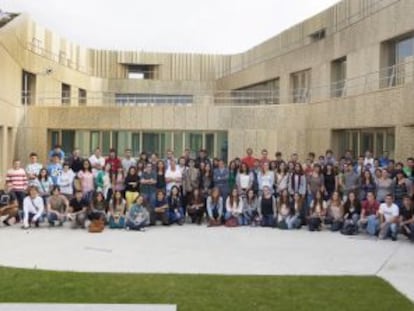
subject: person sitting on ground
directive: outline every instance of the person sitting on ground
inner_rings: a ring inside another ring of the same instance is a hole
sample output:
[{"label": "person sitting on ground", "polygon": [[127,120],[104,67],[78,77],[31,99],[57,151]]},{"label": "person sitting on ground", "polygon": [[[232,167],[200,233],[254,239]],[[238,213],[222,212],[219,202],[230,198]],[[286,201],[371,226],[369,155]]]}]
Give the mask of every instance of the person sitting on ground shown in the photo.
[{"label": "person sitting on ground", "polygon": [[69,202],[67,198],[63,195],[62,195],[60,191],[60,187],[56,185],[52,187],[51,195],[47,201],[47,218],[50,226],[55,226],[56,221],[60,227],[66,220],[66,215],[69,209]]},{"label": "person sitting on ground", "polygon": [[144,227],[149,225],[149,215],[148,210],[144,207],[143,202],[144,204],[144,200],[143,196],[139,195],[138,196],[133,203],[131,207],[130,207],[126,216],[126,229],[129,230],[145,231]]},{"label": "person sitting on ground", "polygon": [[[367,192],[367,200],[363,201],[361,207],[361,217],[359,222],[359,226],[363,229],[366,230],[369,235],[374,236],[378,233],[379,227],[379,202],[377,201],[373,192]],[[385,199],[386,195],[384,198]]]},{"label": "person sitting on ground", "polygon": [[170,193],[168,197],[169,215],[169,223],[171,224],[176,223],[180,225],[184,224],[185,218],[185,217],[182,204],[182,200],[180,192],[180,189],[176,186],[172,186],[171,190],[170,188]]},{"label": "person sitting on ground", "polygon": [[23,214],[24,212],[23,221],[23,228],[28,229],[32,223],[37,227],[39,227],[39,223],[44,210],[44,203],[43,198],[39,196],[38,191],[36,186],[30,186],[28,190],[28,195],[24,198],[23,203]]},{"label": "person sitting on ground", "polygon": [[385,203],[382,203],[379,208],[380,222],[380,226],[379,239],[385,239],[390,236],[393,241],[397,240],[398,229],[399,215],[399,209],[397,205],[393,203],[393,198],[392,194],[388,194],[385,198]]},{"label": "person sitting on ground", "polygon": [[300,229],[303,223],[304,225],[306,218],[304,206],[304,202],[303,198],[300,193],[296,192],[295,191],[291,205],[291,209],[292,217],[288,220],[287,225],[288,225],[288,229]]},{"label": "person sitting on ground", "polygon": [[193,189],[193,190],[187,205],[187,212],[191,219],[192,223],[197,223],[199,226],[202,222],[205,211],[205,202],[204,197],[203,197],[199,188],[198,188]]},{"label": "person sitting on ground", "polygon": [[290,219],[294,216],[291,209],[290,200],[289,194],[287,189],[285,189],[281,192],[280,196],[277,201],[277,214],[278,216],[277,221],[277,225],[279,229],[288,229],[288,223],[290,223]]},{"label": "person sitting on ground", "polygon": [[87,212],[89,208],[89,202],[84,198],[83,197],[83,193],[81,189],[77,189],[79,190],[76,190],[74,198],[71,199],[69,203],[69,208],[68,219],[72,221],[72,223],[71,227],[74,229],[79,227],[84,228],[85,228],[85,223],[87,215]]},{"label": "person sitting on ground", "polygon": [[408,239],[412,242],[414,242],[414,208],[412,200],[409,196],[405,196],[403,199],[403,206],[401,210],[400,211],[400,224],[401,232],[408,237]]},{"label": "person sitting on ground", "polygon": [[[360,201],[356,198],[356,194],[352,191],[348,193],[347,199],[344,205],[344,217],[343,234],[357,234],[359,227],[358,223],[361,216],[361,205]],[[366,195],[371,194],[374,192],[368,191]]]},{"label": "person sitting on ground", "polygon": [[264,186],[262,189],[262,194],[259,198],[258,206],[258,210],[261,221],[261,226],[266,227],[275,227],[276,223],[277,215],[277,211],[276,200],[272,194],[272,192],[269,186]]},{"label": "person sitting on ground", "polygon": [[[335,232],[341,230],[342,226],[343,226],[344,216],[344,209],[340,195],[338,191],[334,191],[328,204],[327,213],[325,220],[325,224],[327,224],[331,225],[331,231]],[[348,197],[349,199],[349,194]]]},{"label": "person sitting on ground", "polygon": [[6,182],[4,186],[4,190],[0,190],[0,216],[5,216],[7,217],[3,220],[3,224],[7,226],[10,226],[9,220],[13,218],[15,219],[15,222],[17,222],[19,218],[18,215],[18,203],[17,198],[13,191],[10,190],[12,186],[11,182]]},{"label": "person sitting on ground", "polygon": [[225,220],[227,226],[237,226],[241,224],[241,217],[243,209],[242,201],[239,196],[238,191],[238,189],[234,187],[231,191],[229,196],[227,197],[226,202]]},{"label": "person sitting on ground", "polygon": [[321,224],[322,224],[324,220],[326,215],[327,207],[326,201],[323,200],[322,194],[320,191],[316,191],[315,196],[313,200],[310,205],[308,220],[308,224],[310,232],[311,231],[320,231],[321,229]]},{"label": "person sitting on ground", "polygon": [[126,202],[126,200],[122,198],[122,193],[119,191],[115,191],[109,204],[109,227],[112,229],[119,229],[124,228],[125,224]]},{"label": "person sitting on ground", "polygon": [[249,225],[256,226],[260,224],[260,219],[258,209],[258,200],[253,189],[249,189],[243,199],[243,211],[241,217],[241,225]]},{"label": "person sitting on ground", "polygon": [[207,199],[207,204],[206,204],[208,220],[208,226],[218,226],[222,224],[223,220],[223,200],[220,194],[220,192],[219,188],[215,187],[214,187],[211,192]]},{"label": "person sitting on ground", "polygon": [[99,191],[100,192],[96,192],[93,196],[93,199],[90,205],[90,209],[88,211],[88,218],[90,221],[97,220],[106,221],[106,214],[108,210],[108,203],[105,199],[103,192]]},{"label": "person sitting on ground", "polygon": [[150,225],[155,225],[157,220],[160,220],[164,226],[168,226],[169,224],[169,208],[167,200],[164,191],[160,190],[158,190],[156,194],[156,198],[154,206],[150,208]]}]

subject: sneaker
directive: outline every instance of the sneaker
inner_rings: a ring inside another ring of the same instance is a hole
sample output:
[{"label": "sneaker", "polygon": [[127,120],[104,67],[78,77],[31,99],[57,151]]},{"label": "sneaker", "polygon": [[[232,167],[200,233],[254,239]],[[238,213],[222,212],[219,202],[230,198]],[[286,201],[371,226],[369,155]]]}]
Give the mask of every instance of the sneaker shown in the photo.
[{"label": "sneaker", "polygon": [[3,223],[5,226],[10,226],[10,223],[6,220],[4,220]]},{"label": "sneaker", "polygon": [[391,237],[392,241],[397,241],[397,237],[395,236],[393,236]]},{"label": "sneaker", "polygon": [[126,225],[125,230],[129,231],[131,229],[129,228],[131,227],[127,226]]},{"label": "sneaker", "polygon": [[144,232],[147,230],[143,227],[142,227],[138,229],[138,231],[143,232]]}]

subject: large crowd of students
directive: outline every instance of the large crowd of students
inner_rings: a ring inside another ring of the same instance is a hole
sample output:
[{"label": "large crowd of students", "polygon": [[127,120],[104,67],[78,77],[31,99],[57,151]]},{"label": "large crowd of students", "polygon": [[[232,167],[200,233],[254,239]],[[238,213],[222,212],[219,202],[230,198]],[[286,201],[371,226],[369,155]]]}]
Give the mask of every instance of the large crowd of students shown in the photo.
[{"label": "large crowd of students", "polygon": [[37,227],[43,223],[53,226],[61,226],[68,221],[72,228],[87,228],[97,219],[110,228],[144,231],[147,226],[191,223],[210,226],[261,226],[290,230],[307,226],[310,231],[330,230],[348,234],[367,234],[384,239],[388,237],[395,241],[401,232],[414,242],[414,215],[413,204],[414,158],[409,158],[403,163],[389,158],[386,152],[379,158],[374,158],[369,151],[355,159],[349,149],[342,157],[336,158],[330,149],[317,158],[311,151],[303,162],[295,152],[286,160],[279,151],[272,159],[266,149],[262,150],[260,157],[255,157],[251,148],[247,149],[245,157],[232,159],[228,165],[221,159],[209,159],[207,150],[201,149],[196,157],[192,158],[187,148],[181,157],[176,157],[171,150],[167,150],[165,159],[160,159],[156,153],[149,154],[143,152],[135,159],[130,149],[125,150],[124,157],[118,157],[116,150],[111,149],[108,157],[103,157],[98,147],[91,156],[83,158],[77,148],[68,157],[59,145],[48,153],[48,162],[44,165],[38,162],[38,156],[34,152],[29,155],[29,162],[24,169],[20,160],[15,160],[12,168],[7,171],[4,189],[0,191],[0,215],[5,226],[21,223],[22,228]]}]

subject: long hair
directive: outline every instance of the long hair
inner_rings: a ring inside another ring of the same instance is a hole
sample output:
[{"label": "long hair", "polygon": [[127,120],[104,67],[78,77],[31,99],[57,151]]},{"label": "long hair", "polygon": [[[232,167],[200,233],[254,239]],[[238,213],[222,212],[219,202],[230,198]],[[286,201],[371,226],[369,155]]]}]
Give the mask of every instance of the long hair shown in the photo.
[{"label": "long hair", "polygon": [[[351,206],[353,203],[353,205],[355,208],[355,209],[360,211],[361,209],[361,204],[356,195],[354,191],[353,193],[352,191],[348,193],[347,199],[344,205],[344,214],[346,214],[350,212]],[[353,202],[349,199],[351,194],[355,195],[354,196],[354,198]]]},{"label": "long hair", "polygon": [[[323,202],[324,202],[322,194],[320,190],[317,190],[314,197],[313,202],[311,209],[312,214],[313,213],[316,211],[316,207],[319,205],[321,208],[322,210],[323,206]],[[317,196],[319,193],[319,198],[317,198]]]},{"label": "long hair", "polygon": [[[238,193],[237,192],[237,188],[233,188],[230,193],[229,197],[230,203],[230,204],[233,208],[233,204],[235,203],[233,193],[234,192]],[[238,205],[240,201],[240,198],[238,194],[236,194],[236,204]]]},{"label": "long hair", "polygon": [[215,187],[214,187],[211,192],[211,195],[210,196],[213,203],[216,204],[219,202],[220,198],[221,197],[219,188]]}]

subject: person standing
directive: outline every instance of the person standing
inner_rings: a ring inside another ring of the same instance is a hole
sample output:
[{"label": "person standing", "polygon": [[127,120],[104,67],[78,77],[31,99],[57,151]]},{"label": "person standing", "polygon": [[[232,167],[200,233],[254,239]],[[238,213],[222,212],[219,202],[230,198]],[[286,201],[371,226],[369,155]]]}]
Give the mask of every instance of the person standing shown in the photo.
[{"label": "person standing", "polygon": [[28,185],[28,181],[27,179],[25,170],[21,167],[21,163],[18,159],[13,162],[13,168],[9,169],[6,176],[6,181],[10,186],[9,190],[14,192],[16,196],[19,205],[19,209],[22,209],[23,205],[23,201],[26,194],[25,192]]}]

